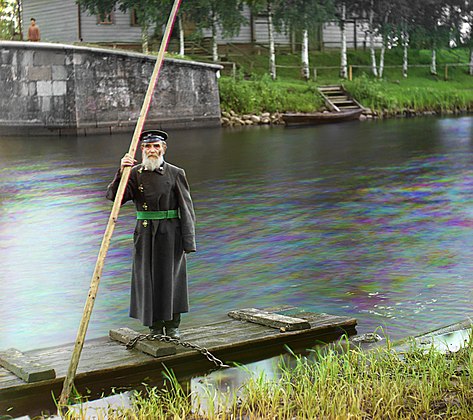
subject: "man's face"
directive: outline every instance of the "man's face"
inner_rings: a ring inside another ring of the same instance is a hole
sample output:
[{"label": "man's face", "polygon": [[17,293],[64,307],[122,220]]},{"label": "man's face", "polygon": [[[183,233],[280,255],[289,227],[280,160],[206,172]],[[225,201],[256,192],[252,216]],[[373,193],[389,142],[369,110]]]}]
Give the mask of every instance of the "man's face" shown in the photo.
[{"label": "man's face", "polygon": [[147,158],[152,159],[156,159],[164,155],[166,148],[166,144],[160,141],[156,141],[158,142],[150,143],[145,143],[141,145],[141,149],[143,154],[146,155]]}]

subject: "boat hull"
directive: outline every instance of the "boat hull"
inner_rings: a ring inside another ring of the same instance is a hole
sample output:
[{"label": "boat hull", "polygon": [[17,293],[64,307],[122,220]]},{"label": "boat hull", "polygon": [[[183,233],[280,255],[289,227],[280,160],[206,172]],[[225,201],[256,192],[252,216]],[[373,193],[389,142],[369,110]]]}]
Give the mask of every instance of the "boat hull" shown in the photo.
[{"label": "boat hull", "polygon": [[286,113],[282,115],[282,119],[287,126],[308,125],[314,125],[330,123],[335,123],[355,120],[359,118],[363,111],[362,109],[356,109],[351,111],[331,112],[300,113]]}]

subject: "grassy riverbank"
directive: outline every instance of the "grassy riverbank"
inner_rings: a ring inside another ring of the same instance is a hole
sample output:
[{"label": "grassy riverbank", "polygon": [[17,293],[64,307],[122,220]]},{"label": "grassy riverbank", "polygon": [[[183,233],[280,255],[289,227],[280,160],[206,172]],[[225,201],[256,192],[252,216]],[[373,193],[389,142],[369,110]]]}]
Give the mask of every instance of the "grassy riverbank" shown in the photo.
[{"label": "grassy riverbank", "polygon": [[473,418],[473,347],[471,341],[468,346],[456,353],[444,355],[433,349],[424,352],[416,347],[401,356],[388,347],[380,348],[370,352],[364,352],[358,349],[326,349],[318,351],[307,357],[297,356],[292,363],[282,364],[280,377],[274,380],[262,374],[250,376],[236,395],[226,391],[216,397],[212,389],[208,390],[209,401],[203,402],[188,390],[182,388],[171,375],[168,379],[168,387],[160,390],[153,388],[144,394],[136,394],[135,407],[115,413],[110,419],[236,419],[240,418],[257,419],[312,419],[316,418],[331,419],[419,419],[458,419]]},{"label": "grassy riverbank", "polygon": [[294,111],[305,112],[321,110],[325,106],[317,91],[318,85],[343,83],[347,90],[365,106],[382,115],[431,112],[440,113],[473,112],[473,76],[468,75],[468,67],[464,65],[468,60],[468,51],[463,49],[437,51],[437,75],[430,74],[430,51],[418,50],[410,51],[408,77],[403,79],[401,69],[402,59],[400,50],[393,49],[386,52],[386,67],[383,79],[378,80],[371,76],[369,65],[370,60],[368,51],[349,51],[348,63],[353,66],[353,81],[342,80],[338,76],[338,68],[340,57],[339,51],[313,53],[309,62],[318,68],[316,81],[303,81],[300,77],[300,70],[289,66],[299,66],[299,55],[287,53],[278,56],[278,64],[288,66],[278,69],[278,80],[272,81],[267,74],[268,60],[264,54],[251,56],[251,63],[247,57],[239,62],[240,69],[236,77],[225,76],[220,79],[221,110],[228,112],[232,110],[239,114]]}]

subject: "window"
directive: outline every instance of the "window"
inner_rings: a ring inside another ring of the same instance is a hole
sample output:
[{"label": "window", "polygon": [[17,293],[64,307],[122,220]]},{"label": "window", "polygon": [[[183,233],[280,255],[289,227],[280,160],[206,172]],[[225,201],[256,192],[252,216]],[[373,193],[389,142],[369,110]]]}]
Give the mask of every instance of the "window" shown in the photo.
[{"label": "window", "polygon": [[133,8],[131,11],[131,26],[140,26],[139,20],[135,9]]},{"label": "window", "polygon": [[109,25],[114,23],[114,15],[112,11],[111,12],[105,13],[97,16],[97,23],[103,25]]}]

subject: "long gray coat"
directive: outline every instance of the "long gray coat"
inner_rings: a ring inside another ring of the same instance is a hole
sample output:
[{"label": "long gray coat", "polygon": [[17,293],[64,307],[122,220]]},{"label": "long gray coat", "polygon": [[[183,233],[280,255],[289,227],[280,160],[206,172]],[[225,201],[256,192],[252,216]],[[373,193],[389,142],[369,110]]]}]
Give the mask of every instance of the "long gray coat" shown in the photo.
[{"label": "long gray coat", "polygon": [[[185,252],[192,252],[196,250],[195,237],[195,216],[188,183],[183,169],[164,162],[158,171],[146,171],[141,163],[132,168],[122,203],[131,200],[135,203],[137,211],[151,211],[179,209],[181,219],[149,220],[138,220],[134,232],[134,245],[131,292],[130,317],[140,319],[145,326],[151,326],[157,320],[172,320],[174,313],[183,313],[189,311],[186,260]],[[118,171],[113,181],[108,187],[106,197],[114,201],[120,180],[120,171]]]}]

